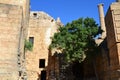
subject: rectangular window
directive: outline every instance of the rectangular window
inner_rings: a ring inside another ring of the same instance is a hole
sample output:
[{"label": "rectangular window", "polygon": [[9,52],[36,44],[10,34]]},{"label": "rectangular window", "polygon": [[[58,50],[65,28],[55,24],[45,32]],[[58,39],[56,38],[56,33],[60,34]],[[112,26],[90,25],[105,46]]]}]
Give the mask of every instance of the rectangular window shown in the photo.
[{"label": "rectangular window", "polygon": [[29,37],[29,42],[33,44],[32,45],[34,44],[34,37]]},{"label": "rectangular window", "polygon": [[39,59],[39,68],[45,68],[45,59]]}]

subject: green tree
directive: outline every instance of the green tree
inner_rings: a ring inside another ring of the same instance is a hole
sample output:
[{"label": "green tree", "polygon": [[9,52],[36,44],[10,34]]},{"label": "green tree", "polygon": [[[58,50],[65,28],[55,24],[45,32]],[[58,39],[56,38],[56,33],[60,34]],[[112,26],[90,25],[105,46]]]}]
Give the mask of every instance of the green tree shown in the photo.
[{"label": "green tree", "polygon": [[96,46],[94,38],[97,35],[98,31],[98,24],[96,24],[95,20],[92,18],[80,18],[77,20],[75,20],[70,23],[68,23],[64,26],[59,28],[58,33],[55,33],[53,38],[52,36],[52,42],[50,46],[50,50],[51,49],[61,50],[61,53],[65,54],[65,59],[68,61],[66,62],[70,62],[79,61],[80,62],[84,60],[86,56],[86,55],[93,54],[95,51]]}]

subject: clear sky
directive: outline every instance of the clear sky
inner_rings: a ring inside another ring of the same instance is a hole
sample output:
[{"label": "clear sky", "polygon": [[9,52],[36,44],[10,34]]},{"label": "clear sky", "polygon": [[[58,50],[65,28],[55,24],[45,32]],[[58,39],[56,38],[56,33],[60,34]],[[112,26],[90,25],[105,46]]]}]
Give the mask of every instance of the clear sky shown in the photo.
[{"label": "clear sky", "polygon": [[75,20],[81,17],[85,18],[86,17],[94,18],[97,22],[99,25],[99,17],[97,5],[100,3],[104,3],[104,9],[105,15],[108,8],[111,3],[117,1],[115,0],[30,0],[31,10],[34,11],[43,11],[47,13],[55,19],[58,17],[60,17],[61,20],[63,24],[67,24],[65,23],[70,22],[73,20]]}]

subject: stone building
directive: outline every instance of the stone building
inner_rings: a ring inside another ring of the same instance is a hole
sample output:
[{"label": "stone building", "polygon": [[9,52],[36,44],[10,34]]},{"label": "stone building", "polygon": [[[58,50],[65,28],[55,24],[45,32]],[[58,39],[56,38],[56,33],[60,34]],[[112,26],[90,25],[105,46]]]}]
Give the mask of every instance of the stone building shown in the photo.
[{"label": "stone building", "polygon": [[53,63],[53,62],[48,65],[49,61],[51,61],[51,60],[50,58],[48,62],[48,58],[52,56],[53,55],[49,55],[49,46],[51,42],[50,36],[51,38],[57,30],[60,25],[60,21],[58,18],[56,22],[51,16],[50,16],[44,12],[40,11],[31,11],[30,14],[29,26],[28,31],[28,39],[31,43],[32,41],[33,46],[33,50],[31,51],[27,51],[26,54],[26,66],[28,78],[28,80],[36,80],[40,78],[40,80],[48,80],[48,76],[49,72],[48,67],[50,67]]},{"label": "stone building", "polygon": [[[89,78],[85,79],[86,80],[90,79],[94,80],[93,78],[95,78],[95,80],[118,80],[120,79],[120,1],[118,0],[116,1],[118,2],[113,2],[110,6],[105,17],[104,19],[104,17],[103,4],[98,5],[100,13],[100,17],[101,29],[103,30],[103,34],[102,32],[101,36],[97,41],[96,39],[96,43],[98,43],[100,50],[101,51],[96,54],[98,54],[94,59],[96,60],[94,61],[95,65],[93,66],[89,65],[85,63],[83,66],[84,66],[84,70],[83,71],[87,73],[85,74],[84,72],[84,76]],[[90,73],[85,71],[86,70],[91,71]],[[89,66],[89,67],[88,69],[85,65]],[[92,76],[89,75],[93,74],[92,75]],[[92,72],[91,70],[92,68]]]},{"label": "stone building", "polygon": [[[48,48],[51,41],[50,37],[52,37],[57,30],[59,26],[62,26],[61,22],[59,18],[56,20],[44,12],[40,11],[29,11],[29,0],[0,0],[0,80],[27,80],[25,79],[31,80],[35,80],[39,79],[44,80],[54,80],[60,77],[59,70],[59,62],[59,58],[56,54],[52,54],[52,53]],[[83,61],[85,62],[81,64],[83,65],[79,65],[81,69],[81,74],[84,78],[84,80],[91,80],[89,79],[96,80],[119,80],[120,78],[120,26],[120,0],[116,0],[117,2],[112,3],[110,6],[104,19],[103,5],[102,4],[98,5],[100,13],[101,30],[102,28],[103,32],[101,35],[100,39],[96,40],[96,42],[99,46],[100,50],[99,55],[94,58],[97,60],[94,60],[95,65],[88,64],[87,61]],[[29,40],[33,45],[33,51],[24,51],[24,45],[25,39]]]},{"label": "stone building", "polygon": [[[120,78],[120,0],[117,0],[117,2],[114,2],[110,5],[106,15],[105,14],[105,18],[104,15],[103,4],[99,4],[98,7],[99,8],[100,20],[101,30],[103,31],[101,35],[95,42],[97,43],[100,50],[101,51],[98,51],[97,55],[90,61],[89,59],[85,59],[80,65],[76,64],[78,65],[75,64],[74,68],[76,68],[76,66],[80,66],[79,67],[79,71],[80,70],[79,76],[83,76],[79,79],[82,80],[119,80]],[[78,69],[78,67],[77,68],[76,73]],[[69,78],[68,80],[70,80]],[[72,80],[74,80],[73,78]]]},{"label": "stone building", "polygon": [[29,0],[0,0],[0,80],[12,80],[25,79],[25,74],[24,57],[24,39],[27,34],[26,31],[27,31],[29,16]]},{"label": "stone building", "polygon": [[104,42],[106,42],[107,46],[107,50],[105,50],[105,48],[102,49],[104,52],[102,56],[103,60],[101,60],[102,63],[100,64],[103,64],[103,68],[102,70],[102,65],[99,71],[99,75],[98,73],[100,79],[103,80],[119,80],[120,78],[120,27],[119,29],[120,25],[120,4],[119,0],[117,0],[117,2],[112,3],[109,8],[105,17],[105,22],[107,34],[107,36]]},{"label": "stone building", "polygon": [[[29,5],[29,0],[0,0],[0,55],[1,53],[0,60],[0,80],[24,80],[28,79],[29,80],[33,80],[41,77],[42,76],[41,80],[44,79],[44,80],[47,79],[48,75],[48,68],[47,70],[48,65],[49,61],[48,63],[49,52],[48,48],[51,41],[50,37],[56,32],[59,26],[61,26],[61,23],[59,18],[55,21],[52,17],[47,14],[43,12],[36,11],[34,12],[30,12]],[[27,51],[25,56],[24,43],[26,38],[27,39],[31,41],[33,41],[33,51],[31,52]],[[29,29],[28,27],[29,25]]]}]

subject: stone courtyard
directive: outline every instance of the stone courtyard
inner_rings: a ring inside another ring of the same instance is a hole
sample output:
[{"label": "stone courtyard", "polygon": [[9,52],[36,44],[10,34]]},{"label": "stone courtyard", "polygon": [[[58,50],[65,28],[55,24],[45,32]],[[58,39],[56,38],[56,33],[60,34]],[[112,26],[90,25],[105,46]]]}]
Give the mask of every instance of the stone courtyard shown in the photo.
[{"label": "stone courtyard", "polygon": [[[0,80],[58,80],[73,80],[71,75],[68,76],[71,78],[57,79],[60,78],[60,57],[54,55],[48,48],[51,42],[51,38],[57,31],[59,27],[63,26],[63,25],[60,20],[60,18],[55,19],[46,13],[41,11],[30,11],[30,1],[28,0],[0,0],[0,55]],[[80,70],[84,73],[81,73],[82,77],[83,75],[84,80],[119,80],[120,78],[120,0],[116,0],[116,2],[114,2],[110,5],[106,15],[104,16],[103,4],[99,4],[98,6],[100,18],[100,22],[101,28],[103,31],[101,35],[101,38],[96,40],[96,42],[99,46],[101,51],[99,52],[101,53],[99,56],[95,57],[96,69],[97,76],[96,76],[92,66],[88,64],[87,65],[87,61],[84,61],[84,63],[78,65],[76,64],[78,63],[74,64],[74,67],[78,66],[83,69]],[[30,41],[33,45],[33,50],[31,51],[25,51],[24,44],[25,44],[25,40],[26,40]],[[86,66],[90,66],[89,68]]]}]

